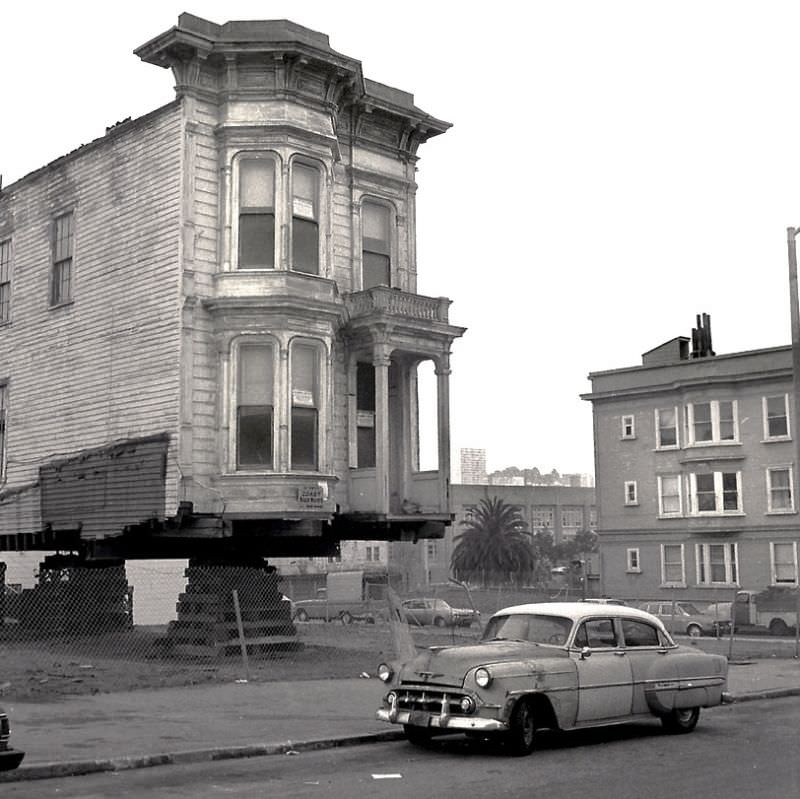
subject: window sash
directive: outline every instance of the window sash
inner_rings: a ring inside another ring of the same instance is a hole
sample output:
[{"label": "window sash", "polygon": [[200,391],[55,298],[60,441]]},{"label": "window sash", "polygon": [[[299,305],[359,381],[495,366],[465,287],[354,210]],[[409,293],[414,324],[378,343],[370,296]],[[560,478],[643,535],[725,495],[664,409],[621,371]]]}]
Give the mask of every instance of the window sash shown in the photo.
[{"label": "window sash", "polygon": [[657,448],[667,448],[678,446],[677,423],[677,408],[656,409],[656,424]]},{"label": "window sash", "polygon": [[240,347],[238,355],[238,374],[236,424],[236,457],[237,469],[272,469],[274,465],[274,347],[269,344],[248,344]]},{"label": "window sash", "polygon": [[767,469],[768,511],[793,511],[794,507],[792,486],[793,480],[791,467],[778,467]]},{"label": "window sash", "polygon": [[640,554],[638,548],[630,548],[626,550],[627,571],[640,571]]},{"label": "window sash", "polygon": [[770,549],[772,572],[772,583],[776,585],[784,585],[788,584],[797,585],[798,579],[797,546],[796,542],[770,542]]},{"label": "window sash", "polygon": [[7,429],[7,397],[8,391],[6,385],[0,385],[0,484],[5,483],[6,473],[6,451]]},{"label": "window sash", "polygon": [[768,397],[764,397],[765,438],[769,439],[776,438],[785,438],[789,436],[787,399],[785,395]]},{"label": "window sash", "polygon": [[291,408],[290,460],[292,469],[301,470],[318,470],[319,351],[315,346],[303,343],[294,343],[291,352],[291,385],[292,389]]},{"label": "window sash", "polygon": [[390,211],[388,207],[367,201],[362,204],[362,288],[366,289],[381,285],[391,286],[391,266]]},{"label": "window sash", "polygon": [[737,513],[742,512],[741,493],[741,476],[739,472],[714,472],[701,474],[695,473],[690,475],[692,509],[694,515]]},{"label": "window sash", "polygon": [[269,158],[245,158],[240,161],[239,168],[238,267],[246,269],[255,268],[275,268],[275,162]]},{"label": "window sash", "polygon": [[658,477],[660,515],[665,516],[682,514],[682,501],[681,482],[680,475],[663,475]]},{"label": "window sash", "polygon": [[636,481],[626,481],[624,484],[624,496],[626,505],[633,505],[637,504],[637,485]]},{"label": "window sash", "polygon": [[72,268],[74,241],[74,224],[73,213],[69,212],[54,219],[53,259],[51,275],[50,304],[55,305],[67,302],[71,299]]},{"label": "window sash", "polygon": [[11,241],[8,240],[0,242],[0,323],[6,322],[10,319],[11,271]]},{"label": "window sash", "polygon": [[709,402],[693,403],[688,405],[690,444],[705,444],[738,442],[737,400],[714,400]]},{"label": "window sash", "polygon": [[622,433],[621,431],[622,438],[626,439],[635,438],[635,426],[634,417],[631,415],[623,415],[621,418]]},{"label": "window sash", "polygon": [[662,585],[685,585],[685,568],[684,549],[683,544],[662,544],[661,549],[662,571]]}]

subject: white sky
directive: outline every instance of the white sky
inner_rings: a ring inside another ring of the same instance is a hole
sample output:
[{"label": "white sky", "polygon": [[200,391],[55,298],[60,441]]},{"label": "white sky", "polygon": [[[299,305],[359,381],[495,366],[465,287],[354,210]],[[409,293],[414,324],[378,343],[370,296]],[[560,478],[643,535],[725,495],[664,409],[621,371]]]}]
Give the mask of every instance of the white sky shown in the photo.
[{"label": "white sky", "polygon": [[173,98],[172,74],[136,59],[131,50],[176,24],[182,10],[212,20],[286,18],[329,35],[331,47],[362,62],[366,77],[412,92],[420,108],[455,125],[420,148],[418,210],[419,292],[452,298],[450,321],[470,329],[454,346],[451,417],[455,475],[459,447],[485,447],[490,470],[511,466],[593,472],[591,407],[579,399],[590,371],[637,365],[643,352],[677,335],[690,335],[696,313],[710,312],[716,353],[789,344],[790,332],[785,228],[800,225],[800,4],[793,2],[565,0],[558,2],[376,2],[297,0],[278,2],[139,1],[128,5],[76,1],[69,3],[6,2],[0,6],[0,171],[6,184],[104,133],[107,125],[155,109]]}]

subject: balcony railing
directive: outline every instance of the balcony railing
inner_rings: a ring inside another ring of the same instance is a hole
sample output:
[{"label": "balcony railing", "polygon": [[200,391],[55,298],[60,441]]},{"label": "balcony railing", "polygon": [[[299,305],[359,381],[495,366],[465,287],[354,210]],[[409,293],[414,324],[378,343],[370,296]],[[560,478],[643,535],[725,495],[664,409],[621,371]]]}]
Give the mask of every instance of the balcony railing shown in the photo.
[{"label": "balcony railing", "polygon": [[374,313],[385,314],[420,320],[448,323],[448,310],[451,300],[445,297],[434,298],[406,292],[397,289],[380,286],[358,292],[344,295],[344,302],[352,318],[364,317]]}]

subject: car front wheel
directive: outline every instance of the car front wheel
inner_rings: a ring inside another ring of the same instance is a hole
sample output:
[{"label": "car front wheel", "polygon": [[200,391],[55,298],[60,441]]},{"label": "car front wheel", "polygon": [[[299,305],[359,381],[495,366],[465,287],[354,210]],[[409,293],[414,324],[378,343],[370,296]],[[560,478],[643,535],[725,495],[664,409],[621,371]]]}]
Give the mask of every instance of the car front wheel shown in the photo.
[{"label": "car front wheel", "polygon": [[695,624],[690,624],[687,628],[687,635],[694,638],[696,637],[700,637],[702,633],[702,629],[699,625]]},{"label": "car front wheel", "polygon": [[518,756],[524,756],[530,754],[534,748],[536,727],[533,707],[530,701],[523,699],[518,702],[512,714],[510,722],[510,729],[507,735],[507,743],[513,755]]},{"label": "car front wheel", "polygon": [[438,616],[434,618],[434,625],[437,627],[442,628],[446,626],[446,620],[442,617]]},{"label": "car front wheel", "polygon": [[692,732],[698,723],[700,713],[700,709],[696,707],[685,709],[675,709],[661,717],[661,721],[664,728],[667,732],[677,734]]}]

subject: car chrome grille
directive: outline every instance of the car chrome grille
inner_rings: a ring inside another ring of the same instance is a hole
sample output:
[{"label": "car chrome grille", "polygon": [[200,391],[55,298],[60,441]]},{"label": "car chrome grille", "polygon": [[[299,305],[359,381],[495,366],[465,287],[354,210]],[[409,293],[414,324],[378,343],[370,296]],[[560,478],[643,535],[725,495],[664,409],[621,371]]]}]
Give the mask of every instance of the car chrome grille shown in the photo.
[{"label": "car chrome grille", "polygon": [[461,713],[460,703],[462,698],[466,695],[463,691],[456,691],[440,688],[401,687],[396,689],[398,710],[421,711],[438,714],[441,712],[443,702],[446,698],[447,713]]}]

